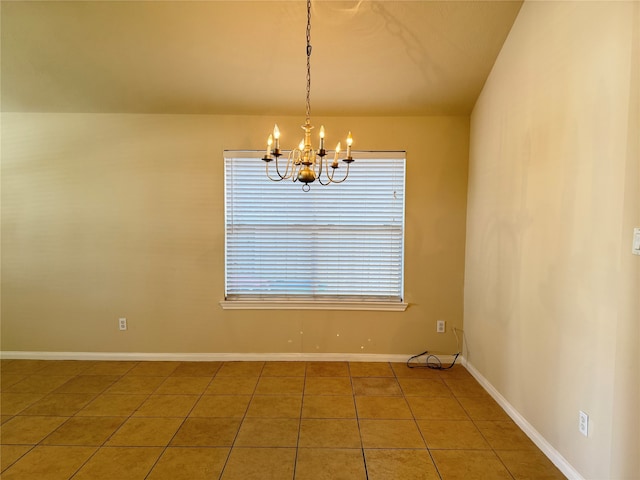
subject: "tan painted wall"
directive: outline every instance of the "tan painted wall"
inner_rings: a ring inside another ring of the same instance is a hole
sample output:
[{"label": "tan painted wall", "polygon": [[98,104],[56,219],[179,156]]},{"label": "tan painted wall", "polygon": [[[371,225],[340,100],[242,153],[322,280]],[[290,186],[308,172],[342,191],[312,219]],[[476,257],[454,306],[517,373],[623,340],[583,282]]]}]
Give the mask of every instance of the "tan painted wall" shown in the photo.
[{"label": "tan painted wall", "polygon": [[[203,116],[58,114],[4,114],[2,118],[2,349],[6,351],[147,352],[206,353],[214,352],[343,353],[411,354],[428,348],[453,354],[456,342],[452,334],[435,335],[435,320],[446,319],[450,327],[461,327],[462,312],[469,117],[417,118],[317,118],[313,123],[326,125],[328,141],[352,129],[357,149],[407,150],[406,243],[405,300],[411,305],[406,312],[274,311],[223,311],[218,304],[224,295],[223,149],[261,149],[275,120],[292,144],[298,140],[302,118]],[[117,318],[128,317],[129,331],[118,332]]]},{"label": "tan painted wall", "polygon": [[[639,38],[639,2],[525,2],[472,114],[471,126],[465,291],[465,330],[469,361],[586,479],[638,479],[640,450],[638,325],[640,321],[640,257],[631,255],[632,226],[640,226],[639,118],[640,114]],[[588,439],[578,433],[578,410],[590,414],[590,433]]]}]

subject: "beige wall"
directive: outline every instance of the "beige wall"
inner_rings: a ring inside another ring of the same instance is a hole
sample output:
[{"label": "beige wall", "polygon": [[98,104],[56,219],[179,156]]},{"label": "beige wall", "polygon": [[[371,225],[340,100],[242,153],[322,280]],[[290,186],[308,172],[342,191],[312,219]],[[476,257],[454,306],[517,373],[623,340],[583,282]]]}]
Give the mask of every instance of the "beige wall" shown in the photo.
[{"label": "beige wall", "polygon": [[[261,149],[276,119],[286,139],[297,144],[302,118],[140,115],[46,114],[2,114],[2,351],[211,353],[232,352],[412,354],[427,348],[452,353],[456,350],[453,334],[435,335],[435,320],[446,319],[450,327],[462,327],[462,308],[469,121],[468,117],[416,118],[316,118],[314,123],[326,125],[328,139],[353,131],[356,149],[407,150],[405,300],[411,305],[406,312],[278,311],[223,311],[218,304],[224,295],[223,149]],[[118,332],[117,318],[128,317],[129,331]]]},{"label": "beige wall", "polygon": [[[640,257],[631,255],[632,226],[640,226],[639,119],[639,2],[525,2],[472,114],[471,125],[465,291],[465,329],[468,360],[585,479],[638,479],[638,454],[640,450],[638,325],[640,321]],[[590,431],[588,439],[578,433],[578,410],[590,414]]]}]

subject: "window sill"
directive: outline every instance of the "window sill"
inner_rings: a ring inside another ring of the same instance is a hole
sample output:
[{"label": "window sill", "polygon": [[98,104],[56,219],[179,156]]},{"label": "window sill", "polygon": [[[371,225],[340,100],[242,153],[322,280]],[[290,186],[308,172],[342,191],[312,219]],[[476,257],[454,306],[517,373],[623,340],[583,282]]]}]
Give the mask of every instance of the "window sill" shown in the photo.
[{"label": "window sill", "polygon": [[363,302],[353,301],[349,302],[295,301],[244,300],[222,300],[219,305],[225,310],[331,310],[354,311],[390,311],[399,312],[404,311],[408,308],[408,303],[398,302]]}]

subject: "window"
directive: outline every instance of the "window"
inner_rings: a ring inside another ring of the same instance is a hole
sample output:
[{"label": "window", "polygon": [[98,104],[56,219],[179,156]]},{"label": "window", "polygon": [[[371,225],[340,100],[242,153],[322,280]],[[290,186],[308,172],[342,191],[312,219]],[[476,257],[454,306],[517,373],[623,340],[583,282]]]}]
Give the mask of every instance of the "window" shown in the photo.
[{"label": "window", "polygon": [[[374,309],[404,310],[403,297],[403,261],[405,152],[360,152],[352,166],[346,183],[323,186],[314,181],[309,192],[302,192],[302,183],[289,180],[274,183],[265,177],[265,163],[260,160],[261,153],[225,151],[225,158],[226,274],[224,308],[305,308]],[[269,167],[273,177],[274,162]],[[345,172],[342,165],[337,174]]]}]

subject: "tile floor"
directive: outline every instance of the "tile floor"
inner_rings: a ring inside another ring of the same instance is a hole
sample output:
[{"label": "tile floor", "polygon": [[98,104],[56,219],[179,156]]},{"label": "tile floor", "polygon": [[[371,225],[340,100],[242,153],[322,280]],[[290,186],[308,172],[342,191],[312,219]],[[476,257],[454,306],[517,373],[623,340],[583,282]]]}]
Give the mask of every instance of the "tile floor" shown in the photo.
[{"label": "tile floor", "polygon": [[341,480],[560,479],[564,478],[461,365],[447,371],[407,368],[404,364],[329,362],[132,362],[1,360],[1,470],[3,479],[148,480],[250,479]]}]

